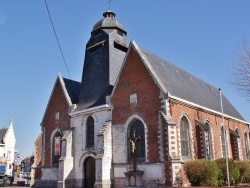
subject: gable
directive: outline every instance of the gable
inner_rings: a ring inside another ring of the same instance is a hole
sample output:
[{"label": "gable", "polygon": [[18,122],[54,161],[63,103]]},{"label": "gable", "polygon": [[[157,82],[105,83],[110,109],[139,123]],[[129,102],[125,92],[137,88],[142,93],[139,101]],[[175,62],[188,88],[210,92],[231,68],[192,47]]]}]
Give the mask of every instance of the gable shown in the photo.
[{"label": "gable", "polygon": [[43,122],[46,115],[52,113],[47,111],[51,108],[57,109],[64,108],[64,111],[65,109],[67,113],[69,107],[73,104],[77,104],[79,99],[80,83],[72,80],[61,77],[61,75],[59,74],[56,80],[52,91],[46,108],[42,122]]},{"label": "gable", "polygon": [[146,122],[148,117],[147,114],[150,105],[150,110],[153,115],[154,113],[158,114],[154,117],[157,117],[160,110],[161,106],[161,101],[160,96],[161,90],[157,83],[153,78],[151,73],[143,62],[143,60],[138,53],[136,48],[133,46],[131,46],[125,58],[122,68],[120,72],[111,97],[111,102],[114,107],[113,114],[113,123],[115,124],[126,121],[127,117],[128,117],[134,113],[140,114],[144,117]]},{"label": "gable", "polygon": [[147,158],[150,162],[154,162],[159,160],[159,147],[158,142],[159,124],[159,111],[161,111],[162,103],[161,93],[162,93],[161,89],[152,74],[149,67],[145,64],[143,59],[138,52],[135,46],[131,45],[129,49],[124,62],[114,89],[111,99],[111,103],[113,107],[112,112],[112,124],[115,128],[119,129],[121,125],[124,129],[124,133],[128,135],[128,128],[132,125],[134,121],[138,120],[142,121],[146,128],[147,141],[151,143],[147,147]]}]

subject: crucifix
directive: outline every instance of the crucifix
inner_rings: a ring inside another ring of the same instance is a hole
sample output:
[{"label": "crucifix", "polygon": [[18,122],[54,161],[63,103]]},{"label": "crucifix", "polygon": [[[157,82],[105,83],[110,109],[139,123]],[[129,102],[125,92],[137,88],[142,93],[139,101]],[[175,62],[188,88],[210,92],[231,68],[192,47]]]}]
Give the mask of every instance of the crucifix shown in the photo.
[{"label": "crucifix", "polygon": [[133,160],[133,170],[136,171],[136,156],[135,158],[136,150],[136,143],[140,137],[138,136],[136,136],[136,131],[134,130],[131,137],[129,139],[131,145],[130,148]]}]

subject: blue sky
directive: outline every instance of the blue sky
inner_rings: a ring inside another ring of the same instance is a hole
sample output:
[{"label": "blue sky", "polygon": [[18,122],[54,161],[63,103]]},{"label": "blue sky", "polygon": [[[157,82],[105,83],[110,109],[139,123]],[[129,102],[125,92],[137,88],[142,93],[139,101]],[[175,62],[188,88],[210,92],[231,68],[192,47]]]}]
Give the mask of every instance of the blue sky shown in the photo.
[{"label": "blue sky", "polygon": [[[207,82],[221,89],[223,93],[231,102],[246,120],[250,123],[250,104],[246,99],[239,95],[230,82],[232,68],[237,56],[237,52],[242,41],[250,39],[250,26],[249,22],[250,14],[250,0],[220,0],[201,1],[197,0],[182,1],[158,0],[112,0],[110,9],[116,13],[116,17],[126,28],[129,40],[134,39],[139,46],[148,50]],[[0,79],[1,83],[0,92],[0,127],[7,127],[12,118],[17,141],[16,148],[20,154],[21,158],[31,155],[34,148],[34,143],[40,132],[40,124],[58,73],[60,72],[63,77],[69,78],[66,68],[59,50],[47,12],[44,0],[0,0]],[[47,2],[72,79],[80,81],[83,67],[85,46],[90,36],[91,31],[95,23],[102,18],[102,13],[109,9],[107,0],[47,0]]]}]

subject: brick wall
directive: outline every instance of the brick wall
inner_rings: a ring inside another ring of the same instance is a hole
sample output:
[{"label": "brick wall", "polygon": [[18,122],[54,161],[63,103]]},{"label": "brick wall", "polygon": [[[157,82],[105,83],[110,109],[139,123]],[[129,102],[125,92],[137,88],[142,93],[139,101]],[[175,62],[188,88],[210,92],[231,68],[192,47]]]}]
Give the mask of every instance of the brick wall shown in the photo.
[{"label": "brick wall", "polygon": [[[44,133],[44,141],[45,139],[44,148],[44,155],[45,157],[44,162],[44,166],[50,166],[51,162],[51,144],[50,142],[53,131],[57,129],[64,130],[69,129],[70,125],[70,119],[68,115],[68,111],[69,105],[64,94],[62,86],[60,83],[59,78],[57,80],[52,94],[48,105],[46,111],[44,118],[42,123],[45,130]],[[59,113],[59,120],[56,120],[55,116],[58,111]]]},{"label": "brick wall", "polygon": [[[213,143],[214,151],[214,156],[216,159],[222,157],[221,144],[221,136],[220,138],[222,120],[221,116],[213,114],[199,110],[180,104],[173,102],[172,101],[171,110],[173,119],[176,121],[178,127],[179,122],[182,115],[186,114],[186,115],[190,121],[192,128],[192,138],[196,138],[197,132],[198,131],[195,124],[195,119],[199,120],[199,121],[204,123],[204,122],[208,121],[210,126],[212,130]],[[238,129],[241,140],[241,144],[240,142],[243,158],[244,159],[246,159],[245,149],[244,138],[244,133],[249,131],[248,130],[248,126],[245,124],[231,119],[225,118],[224,123],[226,127],[227,131],[227,136],[229,147],[229,157],[232,157],[231,146],[229,139],[229,128],[233,130]],[[193,141],[193,146],[194,156],[193,156],[196,160],[201,154],[197,152],[199,151],[197,146],[201,143],[195,139]]]},{"label": "brick wall", "polygon": [[41,165],[42,161],[42,134],[40,134],[37,139],[35,143],[35,148],[36,146],[35,153],[34,162],[33,167],[35,167],[34,172],[34,179],[40,179],[42,177],[41,170],[40,168],[35,168],[38,167]]},{"label": "brick wall", "polygon": [[[160,158],[159,154],[158,137],[159,112],[161,108],[160,91],[152,78],[135,50],[132,47],[128,56],[124,67],[122,71],[115,89],[114,94],[111,100],[114,108],[112,112],[113,125],[124,124],[129,117],[136,114],[142,118],[146,124],[148,129],[148,135],[147,142],[148,160],[151,162],[157,162]],[[137,104],[130,105],[130,95],[137,93]]]}]

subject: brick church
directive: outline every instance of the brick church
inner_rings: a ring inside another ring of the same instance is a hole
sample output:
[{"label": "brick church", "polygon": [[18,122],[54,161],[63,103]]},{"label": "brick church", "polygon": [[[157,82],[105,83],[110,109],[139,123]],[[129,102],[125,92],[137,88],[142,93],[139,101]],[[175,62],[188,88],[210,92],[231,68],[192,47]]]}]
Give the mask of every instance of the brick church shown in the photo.
[{"label": "brick church", "polygon": [[[49,99],[41,124],[41,133],[36,141],[36,150],[35,159],[32,169],[32,177],[31,186],[38,187],[67,187],[104,188],[113,187],[117,188],[126,187],[170,187],[185,186],[182,166],[185,161],[195,159],[205,158],[213,160],[227,156],[235,160],[246,160],[250,159],[249,146],[249,125],[234,107],[218,89],[144,49],[138,46],[134,40],[130,41],[126,38],[127,33],[124,27],[115,17],[115,13],[108,11],[103,14],[103,18],[94,25],[89,41],[86,45],[85,58],[81,82],[70,80],[58,75]],[[224,113],[221,113],[221,100],[223,105]],[[133,146],[130,138],[135,138]]]}]

